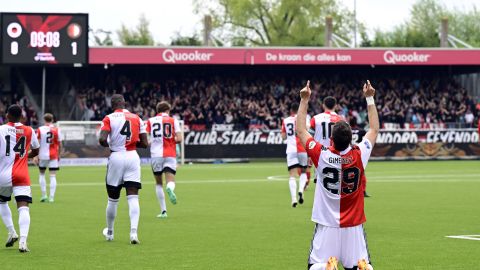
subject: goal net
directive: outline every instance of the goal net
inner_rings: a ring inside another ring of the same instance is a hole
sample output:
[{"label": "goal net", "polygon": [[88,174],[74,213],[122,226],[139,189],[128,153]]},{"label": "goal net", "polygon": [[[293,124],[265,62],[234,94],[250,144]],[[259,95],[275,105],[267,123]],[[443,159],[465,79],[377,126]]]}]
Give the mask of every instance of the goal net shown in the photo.
[{"label": "goal net", "polygon": [[[62,165],[101,165],[105,164],[110,153],[109,149],[100,146],[98,140],[100,132],[101,122],[99,121],[58,121],[57,126],[60,130],[62,138],[63,151],[62,154]],[[185,149],[184,140],[182,143],[177,145],[177,159],[180,164],[184,164],[185,158]],[[143,163],[149,163],[150,157],[150,148],[146,149],[137,149]],[[184,134],[184,124],[183,120],[179,120],[180,128],[183,137]]]}]

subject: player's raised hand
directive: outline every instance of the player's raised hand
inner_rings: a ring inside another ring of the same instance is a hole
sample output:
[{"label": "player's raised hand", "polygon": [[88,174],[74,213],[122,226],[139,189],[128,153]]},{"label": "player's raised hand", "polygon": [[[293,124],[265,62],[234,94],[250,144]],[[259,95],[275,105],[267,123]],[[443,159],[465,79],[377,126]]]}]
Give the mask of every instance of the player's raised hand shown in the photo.
[{"label": "player's raised hand", "polygon": [[310,95],[311,95],[310,82],[308,79],[306,86],[300,91],[300,95],[301,99],[309,99]]},{"label": "player's raised hand", "polygon": [[372,86],[369,80],[366,81],[368,82],[364,84],[363,88],[363,92],[365,97],[373,97],[375,94],[375,90]]}]

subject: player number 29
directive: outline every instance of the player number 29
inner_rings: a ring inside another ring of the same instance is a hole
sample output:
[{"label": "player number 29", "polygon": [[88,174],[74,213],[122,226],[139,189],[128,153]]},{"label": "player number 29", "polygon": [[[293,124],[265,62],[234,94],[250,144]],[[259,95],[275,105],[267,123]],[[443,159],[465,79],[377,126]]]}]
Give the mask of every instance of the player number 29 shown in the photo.
[{"label": "player number 29", "polygon": [[338,189],[336,188],[339,182],[341,174],[342,174],[340,186],[341,190],[343,194],[349,194],[355,192],[358,188],[359,181],[360,171],[357,167],[353,167],[347,168],[341,171],[336,168],[330,167],[325,167],[322,172],[324,176],[323,179],[323,184],[324,188],[334,194],[339,194]]}]

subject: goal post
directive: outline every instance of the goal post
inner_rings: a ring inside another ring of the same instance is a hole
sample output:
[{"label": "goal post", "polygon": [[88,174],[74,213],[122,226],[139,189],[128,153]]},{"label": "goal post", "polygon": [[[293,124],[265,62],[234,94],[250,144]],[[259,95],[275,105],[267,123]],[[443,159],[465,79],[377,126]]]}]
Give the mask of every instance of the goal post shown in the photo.
[{"label": "goal post", "polygon": [[[100,147],[98,141],[101,125],[101,121],[58,121],[55,125],[59,128],[62,138],[62,144],[64,149],[61,157],[69,160],[76,159],[80,159],[92,161],[93,163],[104,164],[100,159],[104,159],[109,153],[107,148]],[[177,156],[178,161],[181,165],[185,163],[185,144],[183,139],[179,145]],[[144,162],[149,160],[150,156],[150,147],[146,150],[142,149],[138,149],[139,154]],[[181,134],[184,138],[184,124],[183,120],[179,120]],[[83,163],[78,161],[76,162],[71,162],[71,164],[81,164]],[[86,161],[84,165],[88,165]]]}]

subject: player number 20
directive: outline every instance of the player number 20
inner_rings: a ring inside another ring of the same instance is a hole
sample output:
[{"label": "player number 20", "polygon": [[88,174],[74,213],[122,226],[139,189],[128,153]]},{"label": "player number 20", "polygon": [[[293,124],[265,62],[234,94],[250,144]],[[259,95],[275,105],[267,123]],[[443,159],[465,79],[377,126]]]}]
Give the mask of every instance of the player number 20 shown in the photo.
[{"label": "player number 20", "polygon": [[[165,123],[163,124],[163,128],[162,130],[162,125],[159,123],[154,123],[152,126],[152,136],[155,138],[159,138],[163,136],[165,138],[171,138],[172,136],[172,125],[169,123]],[[162,131],[163,129],[163,133]]]},{"label": "player number 20", "polygon": [[339,182],[341,174],[342,174],[341,180],[342,179],[340,187],[343,194],[349,194],[355,192],[358,188],[360,174],[360,170],[356,167],[347,168],[341,171],[335,168],[331,167],[325,167],[322,172],[324,176],[323,180],[323,184],[324,188],[334,194],[339,194],[338,188],[336,188]]}]

